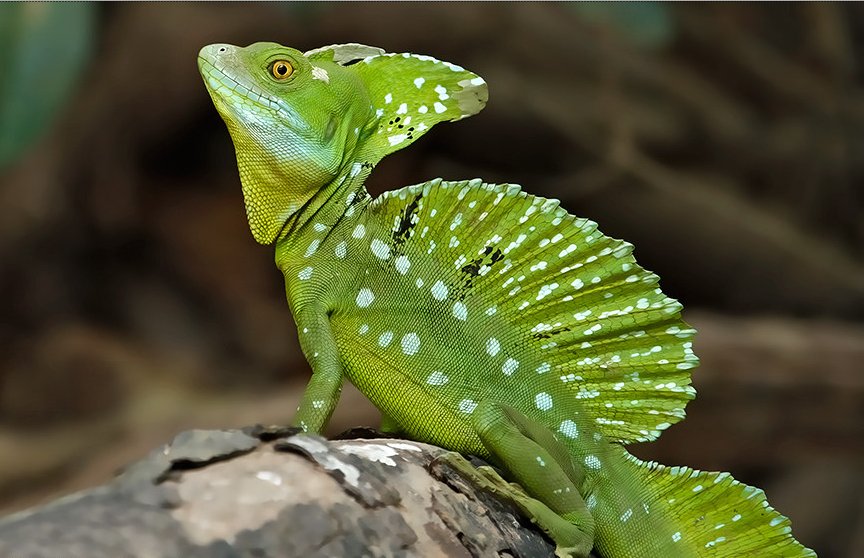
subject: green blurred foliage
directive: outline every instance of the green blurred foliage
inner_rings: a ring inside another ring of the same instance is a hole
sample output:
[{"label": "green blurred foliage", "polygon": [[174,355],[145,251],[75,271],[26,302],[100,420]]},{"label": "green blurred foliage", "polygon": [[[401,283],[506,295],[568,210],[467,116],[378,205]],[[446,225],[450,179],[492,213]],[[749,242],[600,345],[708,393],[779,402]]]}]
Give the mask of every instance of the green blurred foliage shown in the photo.
[{"label": "green blurred foliage", "polygon": [[587,22],[613,30],[623,38],[638,47],[660,49],[670,44],[674,37],[675,28],[673,18],[667,5],[659,2],[650,1],[646,2],[572,2],[568,4],[581,18]]},{"label": "green blurred foliage", "polygon": [[71,3],[0,3],[0,168],[9,164],[37,139],[48,128],[71,95],[92,53],[96,6],[91,3]]}]

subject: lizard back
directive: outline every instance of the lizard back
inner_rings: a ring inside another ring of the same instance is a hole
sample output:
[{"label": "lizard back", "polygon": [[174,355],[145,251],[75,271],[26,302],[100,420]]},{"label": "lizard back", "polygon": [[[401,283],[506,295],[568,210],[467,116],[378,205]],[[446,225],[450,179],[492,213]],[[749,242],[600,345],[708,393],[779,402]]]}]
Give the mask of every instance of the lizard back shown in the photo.
[{"label": "lizard back", "polygon": [[387,364],[380,374],[411,383],[456,416],[467,415],[482,397],[506,402],[564,434],[571,422],[581,423],[582,429],[621,442],[649,440],[684,416],[684,406],[694,395],[688,372],[698,362],[691,349],[692,330],[680,320],[680,305],[657,288],[657,277],[636,265],[630,245],[601,235],[593,222],[571,216],[553,200],[527,195],[516,185],[492,185],[477,180],[457,182],[436,181],[388,193],[370,204],[347,238],[348,255],[360,270],[354,278],[341,284],[332,321],[349,369],[368,365],[352,359],[354,352]]}]

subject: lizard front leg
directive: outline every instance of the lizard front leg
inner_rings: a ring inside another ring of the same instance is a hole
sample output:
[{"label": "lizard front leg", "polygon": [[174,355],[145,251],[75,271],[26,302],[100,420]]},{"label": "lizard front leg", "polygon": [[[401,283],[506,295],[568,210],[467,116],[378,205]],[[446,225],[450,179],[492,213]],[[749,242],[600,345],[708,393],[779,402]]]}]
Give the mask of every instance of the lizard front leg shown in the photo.
[{"label": "lizard front leg", "polygon": [[295,310],[294,314],[299,336],[302,352],[311,366],[313,373],[298,407],[292,424],[301,428],[306,432],[320,433],[327,425],[340,397],[344,380],[343,369],[326,310],[320,305],[311,305]]}]

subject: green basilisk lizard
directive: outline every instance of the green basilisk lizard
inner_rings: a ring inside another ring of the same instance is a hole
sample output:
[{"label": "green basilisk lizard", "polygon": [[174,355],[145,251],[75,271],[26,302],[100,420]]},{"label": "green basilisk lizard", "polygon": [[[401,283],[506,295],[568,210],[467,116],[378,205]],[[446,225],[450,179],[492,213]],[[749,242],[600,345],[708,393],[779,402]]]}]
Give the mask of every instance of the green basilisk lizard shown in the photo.
[{"label": "green basilisk lizard", "polygon": [[593,547],[604,558],[649,557],[816,556],[790,536],[790,521],[769,506],[761,490],[737,482],[730,475],[643,462],[627,453],[624,444],[651,440],[684,417],[685,404],[695,396],[689,377],[698,360],[691,349],[694,332],[680,318],[681,304],[661,293],[657,276],[637,266],[628,243],[603,236],[594,222],[569,215],[555,200],[528,195],[515,185],[438,179],[371,198],[363,183],[381,158],[412,143],[438,122],[459,120],[481,111],[488,97],[485,80],[459,66],[423,55],[395,54],[360,44],[333,45],[304,53],[272,43],[257,43],[244,48],[218,43],[202,49],[197,62],[209,92],[233,139],[250,228],[257,242],[276,245],[276,263],[285,276],[288,301],[299,331],[301,347],[314,371],[294,420],[303,430],[319,433],[328,422],[346,376],[382,411],[385,427],[457,452],[477,454],[504,468],[524,490],[512,488],[488,470],[472,469],[476,480],[510,498],[557,543],[557,555],[586,557]]}]

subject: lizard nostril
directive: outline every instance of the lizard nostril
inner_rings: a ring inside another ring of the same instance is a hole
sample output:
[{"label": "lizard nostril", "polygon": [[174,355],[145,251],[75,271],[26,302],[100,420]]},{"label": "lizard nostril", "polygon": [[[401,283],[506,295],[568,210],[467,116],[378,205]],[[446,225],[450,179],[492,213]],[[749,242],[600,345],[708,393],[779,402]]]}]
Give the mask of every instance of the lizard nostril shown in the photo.
[{"label": "lizard nostril", "polygon": [[226,48],[224,47],[220,47],[219,50],[219,52],[225,52],[226,50]]}]

